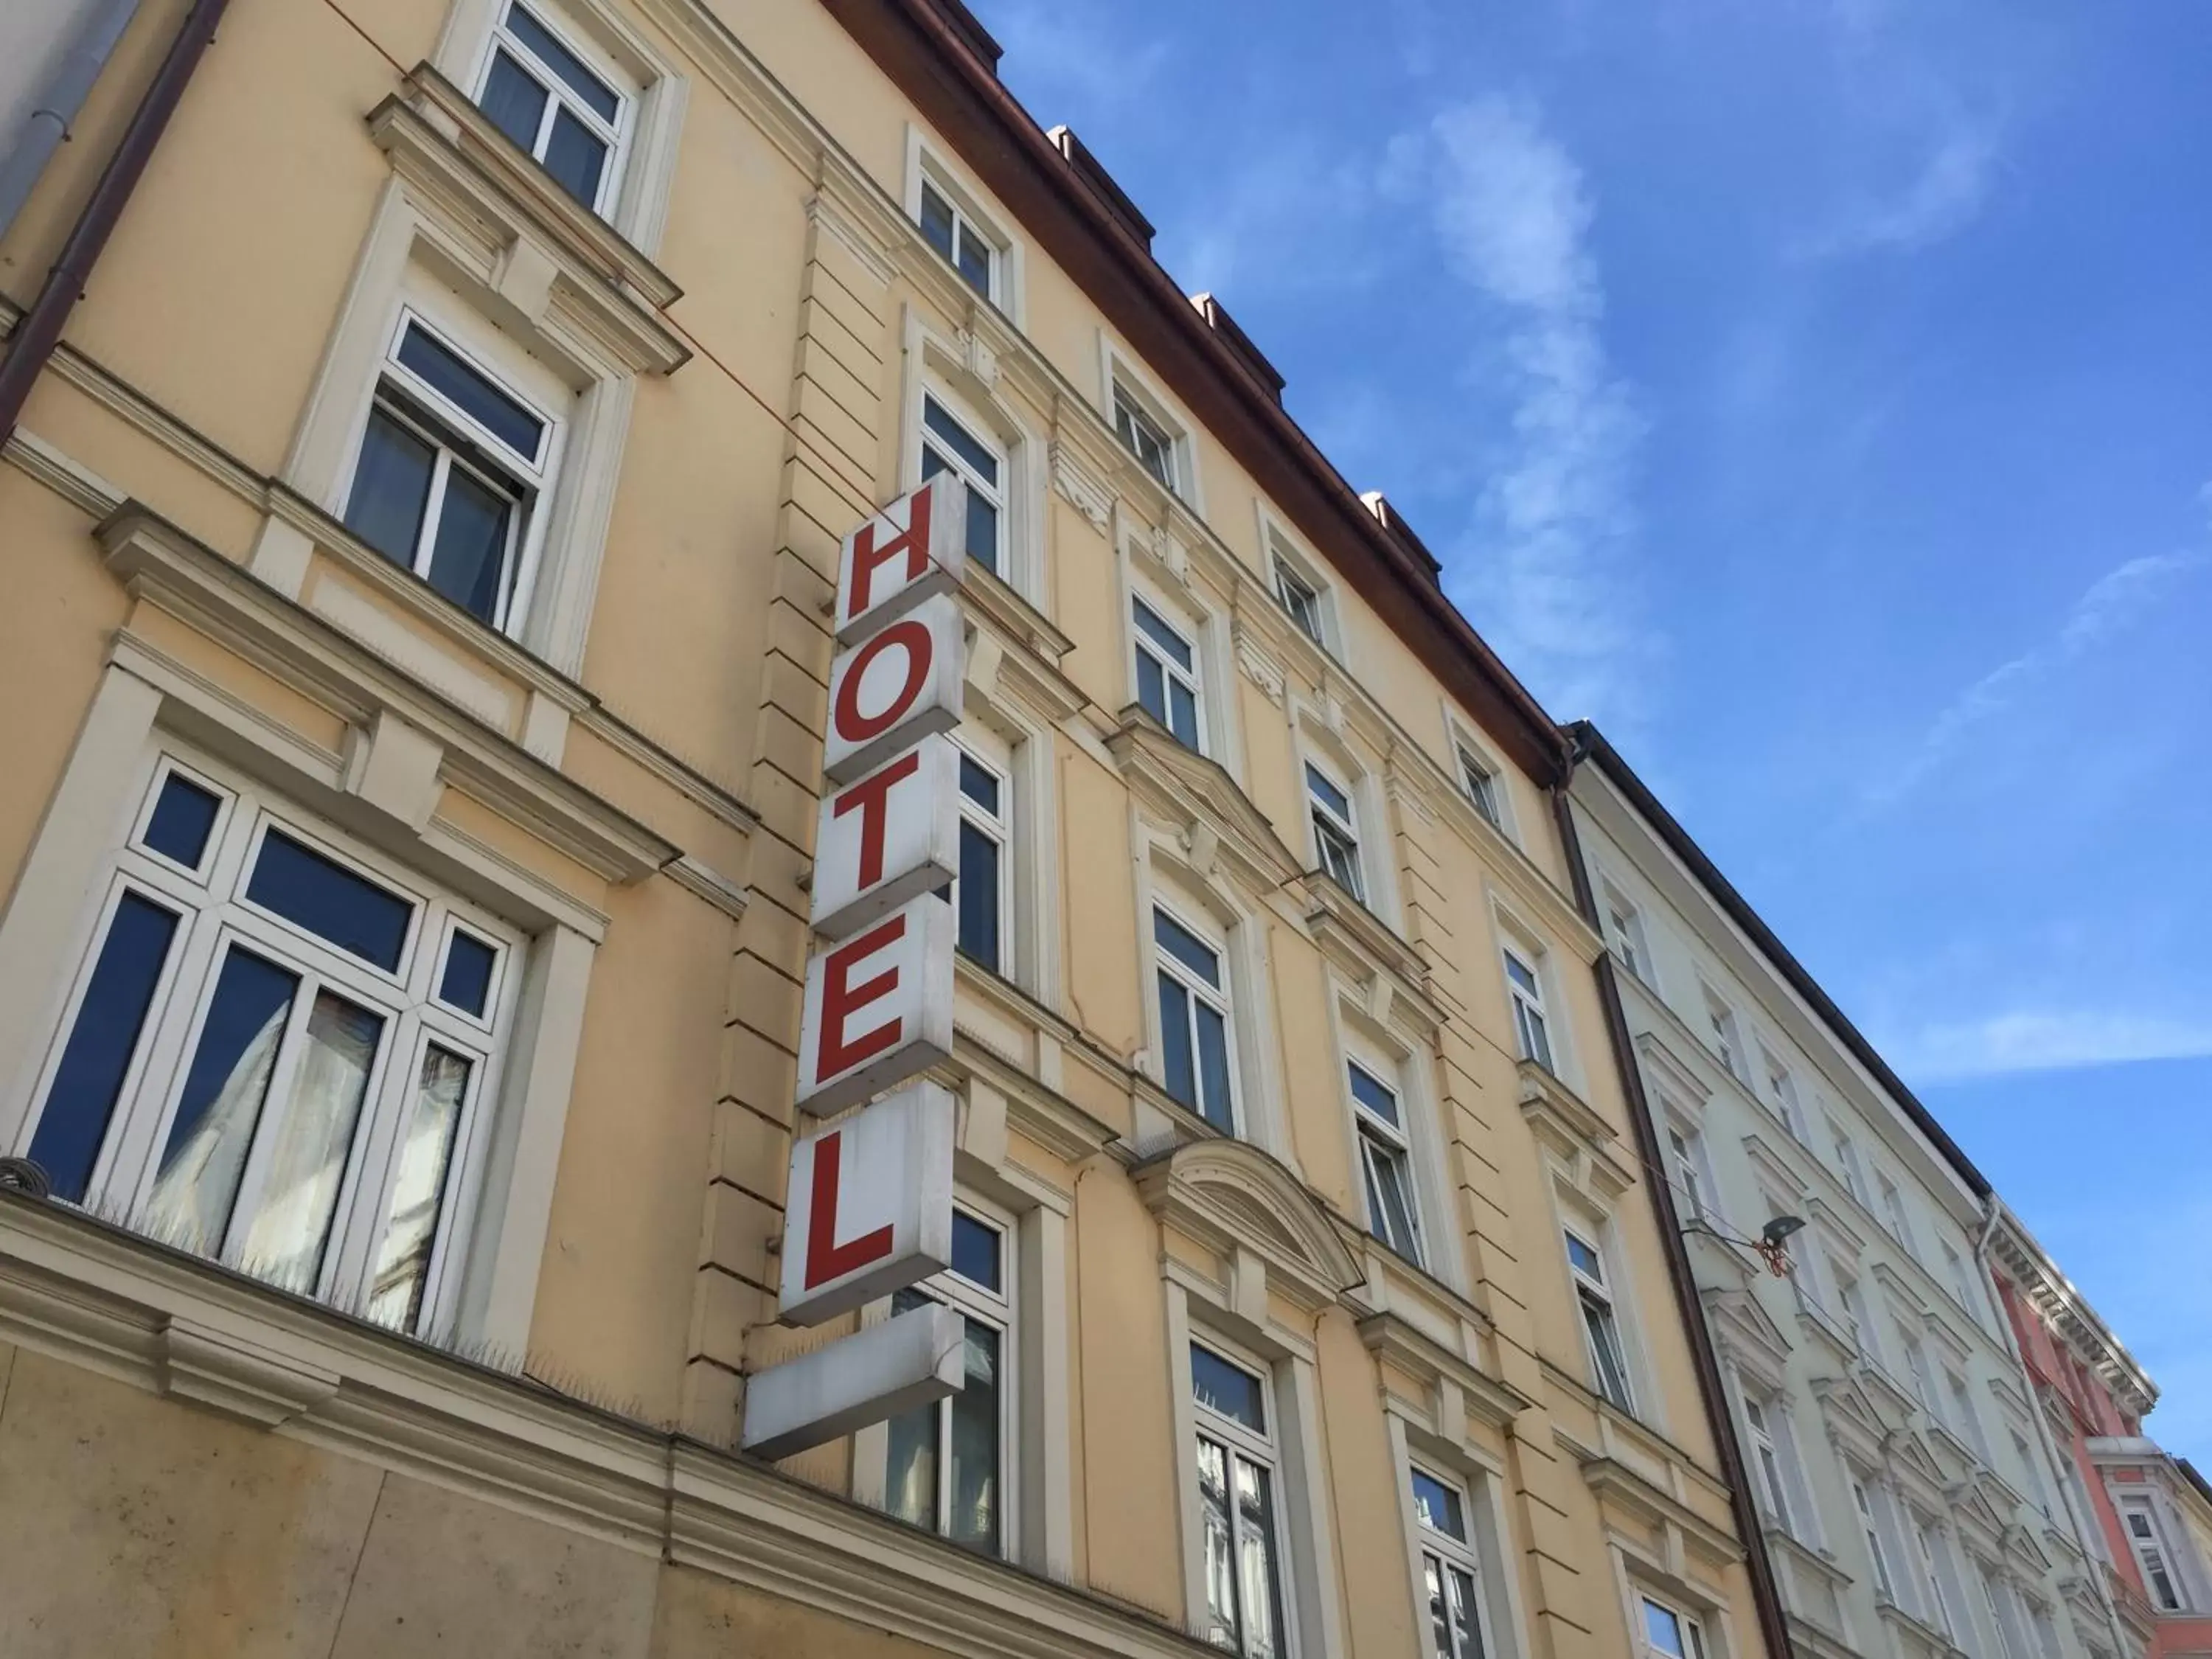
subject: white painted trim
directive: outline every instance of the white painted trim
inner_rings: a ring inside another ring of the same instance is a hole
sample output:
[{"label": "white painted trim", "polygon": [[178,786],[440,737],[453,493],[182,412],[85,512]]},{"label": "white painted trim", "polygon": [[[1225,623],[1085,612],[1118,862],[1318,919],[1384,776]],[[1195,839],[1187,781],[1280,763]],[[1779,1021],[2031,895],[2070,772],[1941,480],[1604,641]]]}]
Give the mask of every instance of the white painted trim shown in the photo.
[{"label": "white painted trim", "polygon": [[[917,125],[909,120],[905,125],[902,184],[899,199],[906,218],[919,232],[921,185],[925,177],[995,248],[993,293],[988,302],[996,307],[1018,330],[1026,327],[1025,242],[1010,228],[1019,222],[985,190],[970,181],[948,158],[949,153],[927,138]],[[960,280],[963,292],[974,293],[963,276]]]}]

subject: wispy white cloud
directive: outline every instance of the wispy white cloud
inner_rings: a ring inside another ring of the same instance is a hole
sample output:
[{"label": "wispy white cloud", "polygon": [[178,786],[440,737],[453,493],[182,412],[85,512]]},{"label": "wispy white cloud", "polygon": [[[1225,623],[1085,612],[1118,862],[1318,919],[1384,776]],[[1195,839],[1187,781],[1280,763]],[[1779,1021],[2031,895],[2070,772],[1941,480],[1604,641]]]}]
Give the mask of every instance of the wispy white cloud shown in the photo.
[{"label": "wispy white cloud", "polygon": [[2212,1055],[2212,1008],[2172,1015],[2087,1008],[2019,1008],[1974,1020],[1933,1023],[1883,1044],[1884,1052],[1901,1073],[1922,1083],[2008,1073],[2069,1069]]},{"label": "wispy white cloud", "polygon": [[[999,0],[988,8],[988,26],[1004,49],[1003,68],[1022,87],[1025,102],[1048,111],[1071,105],[1092,118],[1109,114],[1157,95],[1154,82],[1170,60],[1173,44],[1170,37],[1147,30],[1146,39],[1115,28],[1109,20],[1121,21],[1115,9],[1073,7],[1049,0]],[[1044,125],[1071,118],[1066,113],[1045,113]]]},{"label": "wispy white cloud", "polygon": [[1902,768],[1869,790],[1864,806],[1877,808],[1891,805],[1920,785],[1976,731],[2004,714],[2036,688],[2146,616],[2178,580],[2212,562],[2212,556],[2201,549],[2134,557],[2113,568],[2093,582],[2073,603],[2055,634],[2046,641],[2002,663],[1972,684],[1936,715]]},{"label": "wispy white cloud", "polygon": [[1391,143],[1382,173],[1385,193],[1425,202],[1450,272],[1504,319],[1500,347],[1480,356],[1473,372],[1481,388],[1504,398],[1511,410],[1499,453],[1491,459],[1470,525],[1445,573],[1448,587],[1504,656],[1559,714],[1630,720],[1651,641],[1634,617],[1620,556],[1635,528],[1632,471],[1645,422],[1630,388],[1611,368],[1603,339],[1604,289],[1589,241],[1595,211],[1582,172],[1529,99],[1492,94],[1459,104]]},{"label": "wispy white cloud", "polygon": [[1864,197],[1847,209],[1831,227],[1797,246],[1799,257],[1818,258],[1891,250],[1910,252],[1940,241],[1963,229],[1982,211],[1998,177],[2002,151],[1995,126],[1961,119],[1939,132],[1909,181],[1893,194]]}]

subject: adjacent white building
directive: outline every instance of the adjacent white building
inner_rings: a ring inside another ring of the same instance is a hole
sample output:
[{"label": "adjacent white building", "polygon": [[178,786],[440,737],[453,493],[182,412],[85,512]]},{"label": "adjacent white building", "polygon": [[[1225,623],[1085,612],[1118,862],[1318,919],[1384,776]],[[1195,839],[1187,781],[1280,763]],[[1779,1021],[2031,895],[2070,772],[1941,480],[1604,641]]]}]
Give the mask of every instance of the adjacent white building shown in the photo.
[{"label": "adjacent white building", "polygon": [[[1718,1359],[1796,1653],[1823,1659],[2118,1659],[2109,1613],[2097,1595],[2019,1364],[1978,1252],[1990,1201],[1988,1182],[1595,730],[1585,726],[1571,803],[1635,1063]],[[1779,1276],[1752,1246],[1781,1218],[1795,1218]]]}]

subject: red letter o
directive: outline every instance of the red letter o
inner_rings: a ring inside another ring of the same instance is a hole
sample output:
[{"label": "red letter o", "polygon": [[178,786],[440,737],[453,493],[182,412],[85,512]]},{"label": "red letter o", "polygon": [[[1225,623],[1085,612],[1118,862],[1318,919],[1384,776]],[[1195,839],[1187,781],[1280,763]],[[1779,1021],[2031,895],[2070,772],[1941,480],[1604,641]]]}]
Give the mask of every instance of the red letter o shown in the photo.
[{"label": "red letter o", "polygon": [[[866,742],[894,726],[911,711],[927,681],[933,660],[933,640],[926,623],[911,617],[895,622],[858,647],[840,684],[830,718],[840,738],[855,744]],[[906,651],[907,675],[901,690],[879,714],[864,715],[859,707],[860,684],[865,674],[879,653],[895,646]]]}]

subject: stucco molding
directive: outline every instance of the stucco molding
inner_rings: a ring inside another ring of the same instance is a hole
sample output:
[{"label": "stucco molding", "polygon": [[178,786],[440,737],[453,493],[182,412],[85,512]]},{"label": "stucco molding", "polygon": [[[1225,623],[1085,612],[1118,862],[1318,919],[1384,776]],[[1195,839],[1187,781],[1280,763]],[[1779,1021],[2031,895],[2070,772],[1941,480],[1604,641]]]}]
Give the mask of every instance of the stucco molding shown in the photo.
[{"label": "stucco molding", "polygon": [[1267,1269],[1267,1282],[1300,1303],[1317,1308],[1364,1284],[1364,1273],[1340,1238],[1325,1209],[1279,1162],[1255,1146],[1224,1136],[1195,1140],[1133,1166],[1133,1173],[1140,1196],[1154,1215],[1218,1252],[1230,1253],[1240,1247],[1253,1253]]},{"label": "stucco molding", "polygon": [[1309,872],[1305,885],[1310,904],[1305,918],[1308,932],[1329,963],[1361,988],[1369,1016],[1381,1024],[1398,1026],[1423,1045],[1431,1042],[1450,1017],[1428,993],[1426,964],[1414,948],[1365,905],[1325,873]]},{"label": "stucco molding", "polygon": [[1668,1557],[1674,1559],[1685,1550],[1711,1570],[1723,1569],[1743,1560],[1743,1547],[1729,1530],[1705,1518],[1629,1463],[1612,1455],[1583,1457],[1579,1465],[1584,1484],[1602,1504],[1648,1531],[1665,1535]]},{"label": "stucco molding", "polygon": [[1233,864],[1237,884],[1251,894],[1266,893],[1297,880],[1305,873],[1270,821],[1218,763],[1188,749],[1138,706],[1123,708],[1117,726],[1106,739],[1106,746],[1142,807],[1182,835],[1194,854],[1200,830],[1209,838],[1207,845]]},{"label": "stucco molding", "polygon": [[1521,1415],[1540,1404],[1509,1382],[1482,1370],[1474,1357],[1470,1329],[1462,1329],[1458,1348],[1450,1347],[1394,1310],[1386,1309],[1359,1320],[1357,1328],[1368,1350],[1425,1385],[1436,1406],[1434,1431],[1455,1445],[1465,1439],[1464,1421],[1469,1416],[1494,1430],[1508,1431]]},{"label": "stucco molding", "polygon": [[[426,64],[419,66],[368,118],[370,133],[416,200],[451,234],[465,228],[482,246],[482,262],[497,267],[493,286],[538,324],[580,345],[611,368],[634,374],[669,374],[690,359],[690,346],[658,312],[681,295],[674,283],[599,219],[566,199],[443,76]],[[525,247],[544,264],[525,278],[517,250]]]},{"label": "stucco molding", "polygon": [[1553,1073],[1533,1061],[1522,1060],[1516,1066],[1520,1110],[1541,1146],[1565,1170],[1572,1186],[1607,1209],[1637,1182],[1636,1169],[1613,1149],[1619,1132]]},{"label": "stucco molding", "polygon": [[133,502],[105,521],[97,532],[110,570],[137,596],[214,639],[295,691],[364,728],[387,708],[441,745],[441,775],[607,882],[635,883],[675,860],[681,849],[522,750],[519,744],[319,618],[258,581],[250,573]]}]

